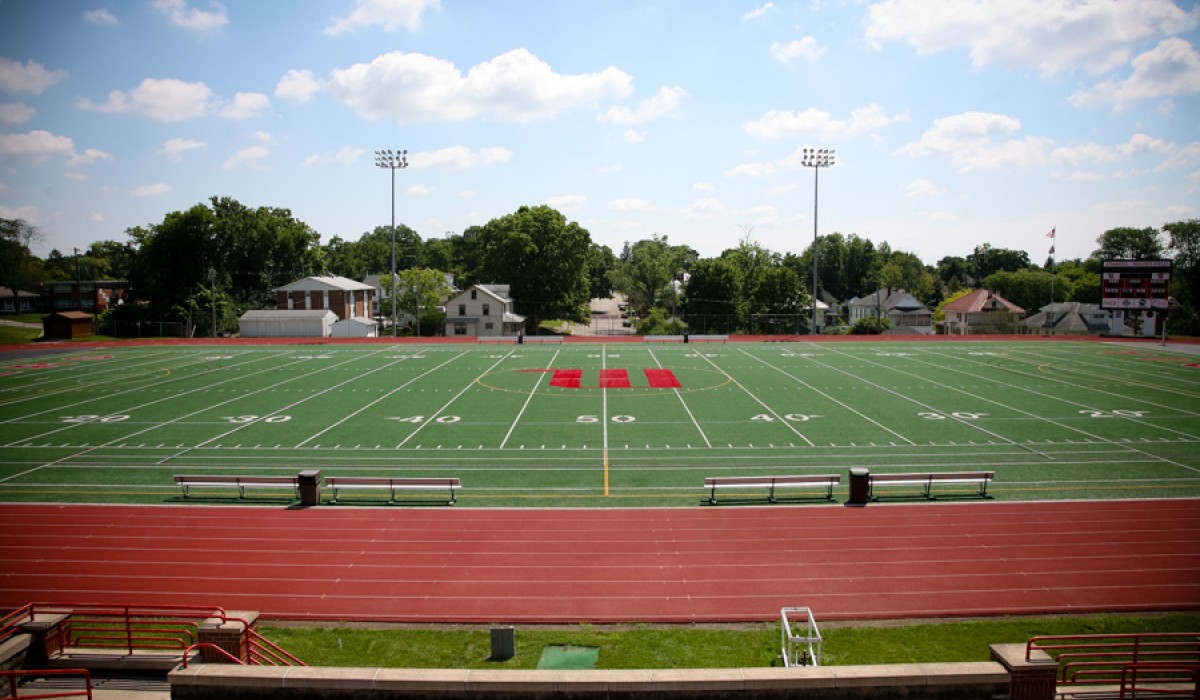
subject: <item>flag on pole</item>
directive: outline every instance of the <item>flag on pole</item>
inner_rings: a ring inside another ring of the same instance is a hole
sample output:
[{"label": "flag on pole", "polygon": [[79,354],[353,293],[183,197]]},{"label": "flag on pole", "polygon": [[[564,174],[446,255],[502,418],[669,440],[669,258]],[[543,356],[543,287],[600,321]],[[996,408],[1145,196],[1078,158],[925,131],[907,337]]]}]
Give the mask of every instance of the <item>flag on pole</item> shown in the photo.
[{"label": "flag on pole", "polygon": [[1055,253],[1055,247],[1052,245],[1049,250],[1049,255],[1053,256]]},{"label": "flag on pole", "polygon": [[1053,227],[1051,231],[1047,234],[1046,235],[1052,239],[1056,237],[1056,227]]}]

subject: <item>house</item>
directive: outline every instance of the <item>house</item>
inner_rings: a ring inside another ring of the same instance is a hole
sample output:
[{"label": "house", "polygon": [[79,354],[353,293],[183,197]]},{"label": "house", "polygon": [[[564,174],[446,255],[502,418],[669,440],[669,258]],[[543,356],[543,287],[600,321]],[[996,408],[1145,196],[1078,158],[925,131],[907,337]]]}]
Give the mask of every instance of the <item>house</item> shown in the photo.
[{"label": "house", "polygon": [[355,317],[370,318],[374,302],[374,287],[339,276],[329,275],[308,277],[275,289],[277,310],[331,310],[339,320]]},{"label": "house", "polygon": [[[1044,306],[1036,313],[1020,322],[1020,333],[1036,335],[1102,335],[1112,333],[1110,313],[1096,304],[1073,302],[1056,302]],[[1132,329],[1126,324],[1125,335],[1132,335]]]},{"label": "house", "polygon": [[11,287],[0,286],[0,313],[31,313],[37,307],[40,295],[22,290],[17,290],[15,294]]},{"label": "house", "polygon": [[1018,324],[1025,312],[1023,308],[988,290],[978,289],[942,306],[944,313],[943,329],[945,333],[955,335],[972,334],[1017,333]]},{"label": "house", "polygon": [[852,326],[862,319],[880,317],[888,319],[892,328],[906,327],[919,334],[932,334],[932,312],[921,302],[904,290],[884,287],[865,297],[852,299],[847,305],[849,312],[849,322]]},{"label": "house", "polygon": [[69,310],[84,311],[97,314],[110,309],[134,301],[130,282],[123,280],[55,280],[42,284],[42,310],[49,312]]},{"label": "house", "polygon": [[93,335],[93,316],[80,311],[59,311],[43,317],[43,338],[48,339],[73,339],[89,337]]},{"label": "house", "polygon": [[377,337],[379,323],[373,319],[361,317],[351,317],[351,318],[340,320],[332,324],[331,331],[331,337]]},{"label": "house", "polygon": [[331,337],[332,328],[337,319],[336,313],[328,309],[316,310],[251,310],[244,313],[239,320],[239,328],[240,336],[246,338],[290,337]]},{"label": "house", "polygon": [[474,284],[446,301],[445,336],[472,336],[477,337],[500,336],[518,336],[524,331],[525,316],[513,313],[513,301],[509,296],[509,285],[492,285]]}]

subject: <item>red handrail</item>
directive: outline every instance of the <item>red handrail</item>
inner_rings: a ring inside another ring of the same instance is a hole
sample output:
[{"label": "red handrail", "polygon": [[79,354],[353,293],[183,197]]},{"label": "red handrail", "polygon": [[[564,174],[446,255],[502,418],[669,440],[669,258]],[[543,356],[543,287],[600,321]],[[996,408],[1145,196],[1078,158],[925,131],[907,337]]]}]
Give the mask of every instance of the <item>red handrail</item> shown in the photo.
[{"label": "red handrail", "polygon": [[[1127,696],[1136,698],[1138,693],[1152,693],[1156,695],[1177,695],[1200,699],[1200,664],[1195,664],[1164,662],[1129,663],[1122,667],[1119,699],[1124,700]],[[1154,674],[1151,678],[1144,678],[1139,684],[1138,677],[1139,672]],[[1164,687],[1165,684],[1182,686],[1192,683],[1192,689]]]},{"label": "red handrail", "polygon": [[[7,678],[9,689],[8,697],[15,699],[30,700],[73,697],[85,697],[91,700],[92,696],[91,676],[87,669],[78,668],[70,669],[13,670],[0,671],[0,677]],[[44,693],[29,695],[19,694],[19,678],[28,677],[67,676],[81,676],[84,680],[85,687],[81,690]]]},{"label": "red handrail", "polygon": [[249,643],[250,664],[258,665],[295,666],[306,666],[307,664],[262,635],[252,628],[248,628],[246,632]]},{"label": "red handrail", "polygon": [[218,655],[237,665],[246,665],[239,659],[220,646],[212,643],[196,643],[183,650],[182,659],[182,667],[186,669],[189,665],[189,658],[192,652],[199,649],[205,649],[217,652]]}]

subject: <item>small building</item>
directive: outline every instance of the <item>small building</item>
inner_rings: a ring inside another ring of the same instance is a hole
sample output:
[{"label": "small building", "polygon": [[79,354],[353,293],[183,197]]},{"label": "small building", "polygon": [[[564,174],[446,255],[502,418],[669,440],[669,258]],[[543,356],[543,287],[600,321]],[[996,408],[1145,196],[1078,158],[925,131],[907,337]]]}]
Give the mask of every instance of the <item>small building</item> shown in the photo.
[{"label": "small building", "polygon": [[53,280],[43,284],[41,298],[42,310],[49,312],[71,310],[99,313],[134,301],[130,282],[123,280]]},{"label": "small building", "polygon": [[0,286],[0,313],[33,313],[37,307],[40,295],[23,290],[14,291],[11,287]]},{"label": "small building", "polygon": [[889,320],[892,328],[908,327],[911,331],[921,334],[932,334],[932,312],[911,294],[901,289],[893,289],[885,287],[865,297],[853,299],[847,304],[849,311],[849,322],[852,326],[861,320],[868,318],[884,318]]},{"label": "small building", "polygon": [[251,338],[294,337],[331,337],[333,324],[339,319],[333,311],[326,309],[318,310],[251,310],[244,313],[239,320],[240,337]]},{"label": "small building", "polygon": [[943,328],[946,335],[1016,333],[1025,309],[989,290],[978,289],[942,306],[945,316]]},{"label": "small building", "polygon": [[373,318],[359,317],[350,318],[336,321],[331,328],[331,337],[353,337],[358,338],[377,337],[379,324]]},{"label": "small building", "polygon": [[374,297],[374,287],[340,276],[328,275],[307,277],[275,289],[277,310],[302,310],[306,311],[331,310],[339,320],[355,317],[369,317],[373,313]]},{"label": "small building", "polygon": [[509,285],[491,285],[475,284],[447,300],[444,325],[445,335],[449,337],[463,337],[516,336],[522,334],[526,318],[512,311],[513,301],[509,296]]},{"label": "small building", "polygon": [[43,338],[48,339],[61,339],[66,340],[89,337],[93,335],[93,315],[78,311],[60,311],[43,317]]}]

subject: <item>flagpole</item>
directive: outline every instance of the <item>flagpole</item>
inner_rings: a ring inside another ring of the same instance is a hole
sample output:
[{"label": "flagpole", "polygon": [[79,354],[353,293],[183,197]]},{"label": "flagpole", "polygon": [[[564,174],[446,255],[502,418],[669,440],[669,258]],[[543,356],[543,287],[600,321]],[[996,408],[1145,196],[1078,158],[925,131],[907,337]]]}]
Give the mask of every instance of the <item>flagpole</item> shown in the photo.
[{"label": "flagpole", "polygon": [[1056,240],[1056,224],[1048,235],[1053,240],[1049,251],[1050,256],[1051,270],[1052,277],[1051,282],[1050,304],[1054,304],[1054,292],[1056,277],[1054,270],[1055,266]]}]

